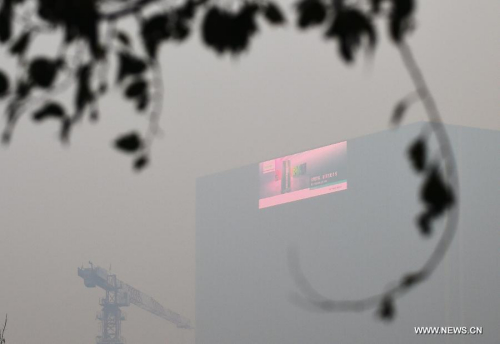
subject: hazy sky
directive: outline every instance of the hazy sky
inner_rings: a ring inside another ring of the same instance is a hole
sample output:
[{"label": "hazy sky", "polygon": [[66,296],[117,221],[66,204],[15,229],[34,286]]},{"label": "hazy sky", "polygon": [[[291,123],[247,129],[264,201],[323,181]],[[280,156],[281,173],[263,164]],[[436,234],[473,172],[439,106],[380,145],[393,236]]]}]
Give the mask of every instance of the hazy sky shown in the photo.
[{"label": "hazy sky", "polygon": [[[67,148],[57,142],[57,127],[47,124],[39,127],[21,119],[11,146],[0,150],[0,314],[9,312],[9,324],[6,333],[8,344],[41,343],[92,343],[99,328],[94,314],[99,310],[98,300],[103,294],[102,290],[85,288],[76,268],[90,260],[115,272],[120,279],[153,296],[161,303],[195,321],[195,181],[198,177],[308,148],[339,141],[386,129],[390,112],[396,100],[412,89],[397,52],[383,37],[373,60],[361,60],[349,68],[340,62],[333,42],[323,43],[319,30],[300,34],[291,26],[286,29],[263,29],[252,43],[251,52],[236,59],[221,58],[201,45],[198,34],[181,46],[167,46],[161,53],[165,83],[165,104],[162,125],[166,135],[155,143],[151,167],[139,175],[130,171],[130,160],[111,149],[110,142],[118,134],[145,124],[122,100],[117,91],[103,103],[103,117],[96,126],[87,122],[77,127]],[[417,29],[410,42],[448,123],[499,130],[500,50],[500,2],[489,0],[445,0],[439,1],[420,1]],[[194,343],[194,334],[180,330],[139,309],[130,307],[123,332],[129,343]],[[417,105],[409,114],[410,122],[426,118]],[[0,65],[6,64],[2,53]]]}]

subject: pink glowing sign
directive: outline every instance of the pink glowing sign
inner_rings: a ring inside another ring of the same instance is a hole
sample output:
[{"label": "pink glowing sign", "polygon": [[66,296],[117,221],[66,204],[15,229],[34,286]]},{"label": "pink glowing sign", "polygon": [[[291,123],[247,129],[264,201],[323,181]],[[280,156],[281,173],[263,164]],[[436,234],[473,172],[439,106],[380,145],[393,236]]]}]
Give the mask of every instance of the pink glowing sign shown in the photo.
[{"label": "pink glowing sign", "polygon": [[260,190],[259,209],[340,191],[347,189],[347,141],[339,143],[263,162],[259,164],[259,174]]}]

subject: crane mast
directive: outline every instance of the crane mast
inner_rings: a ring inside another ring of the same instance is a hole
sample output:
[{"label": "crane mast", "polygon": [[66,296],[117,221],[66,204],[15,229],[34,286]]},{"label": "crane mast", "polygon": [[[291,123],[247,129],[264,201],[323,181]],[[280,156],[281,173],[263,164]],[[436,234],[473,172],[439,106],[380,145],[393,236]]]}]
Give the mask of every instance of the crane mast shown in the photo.
[{"label": "crane mast", "polygon": [[110,273],[105,269],[90,263],[90,268],[78,268],[78,275],[83,278],[85,286],[89,288],[99,287],[106,291],[106,296],[100,300],[100,305],[103,307],[97,318],[101,321],[101,335],[96,338],[97,344],[123,344],[123,339],[121,335],[121,321],[125,320],[125,316],[119,307],[126,307],[133,304],[174,324],[179,328],[190,329],[192,328],[189,320],[176,313],[164,307],[152,297],[125,283],[117,278],[116,275]]}]

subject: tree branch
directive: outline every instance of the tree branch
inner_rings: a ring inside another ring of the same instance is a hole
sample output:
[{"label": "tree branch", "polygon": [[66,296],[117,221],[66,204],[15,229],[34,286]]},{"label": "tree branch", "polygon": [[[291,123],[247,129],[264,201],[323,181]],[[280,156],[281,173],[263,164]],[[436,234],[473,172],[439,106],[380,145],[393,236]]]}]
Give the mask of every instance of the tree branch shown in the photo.
[{"label": "tree branch", "polygon": [[115,11],[112,11],[108,13],[101,13],[99,18],[106,20],[115,20],[125,16],[133,14],[139,11],[145,7],[154,3],[160,2],[166,0],[138,0],[133,3],[126,6]]},{"label": "tree branch", "polygon": [[422,101],[425,109],[429,118],[431,127],[435,134],[438,141],[440,152],[444,160],[445,173],[454,191],[455,205],[451,210],[448,217],[444,232],[435,250],[424,267],[429,271],[433,271],[441,261],[445,254],[453,238],[458,226],[459,216],[458,208],[459,186],[458,172],[455,158],[449,137],[444,127],[441,115],[436,102],[425,80],[422,72],[417,62],[409,45],[404,41],[399,48],[402,59]]},{"label": "tree branch", "polygon": [[445,228],[441,237],[433,252],[418,271],[405,275],[401,280],[392,282],[384,292],[363,298],[351,300],[333,300],[322,295],[313,288],[301,270],[299,262],[298,252],[294,250],[289,251],[289,264],[301,294],[296,296],[295,300],[299,305],[312,306],[318,310],[327,312],[340,311],[359,312],[380,306],[384,301],[396,299],[427,279],[436,269],[445,255],[457,230],[459,217],[458,206],[458,196],[459,186],[457,166],[450,141],[442,122],[442,118],[434,98],[426,82],[419,66],[407,42],[402,42],[398,46],[401,57],[414,85],[419,98],[422,102],[429,119],[431,127],[437,139],[441,157],[444,161],[445,174],[454,193],[454,204],[447,214]]},{"label": "tree branch", "polygon": [[2,330],[1,332],[0,330],[0,344],[4,344],[5,343],[5,339],[4,335],[7,323],[7,314],[6,314],[4,326]]}]

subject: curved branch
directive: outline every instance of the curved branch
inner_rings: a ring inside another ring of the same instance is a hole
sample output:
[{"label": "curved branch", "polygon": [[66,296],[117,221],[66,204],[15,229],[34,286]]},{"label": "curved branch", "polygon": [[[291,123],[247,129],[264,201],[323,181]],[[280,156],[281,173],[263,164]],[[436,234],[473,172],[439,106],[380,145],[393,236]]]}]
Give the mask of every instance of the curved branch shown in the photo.
[{"label": "curved branch", "polygon": [[444,159],[444,164],[445,172],[451,184],[455,194],[455,205],[450,211],[444,232],[435,250],[424,267],[430,271],[434,270],[441,261],[451,242],[457,229],[459,218],[458,208],[459,186],[458,171],[454,154],[452,149],[450,140],[444,127],[441,115],[436,102],[425,80],[411,49],[407,43],[401,43],[399,50],[402,58],[426,110],[430,120],[430,125],[436,136],[441,154]]},{"label": "curved branch", "polygon": [[127,4],[126,6],[115,11],[112,11],[108,13],[101,13],[99,18],[106,20],[115,20],[125,16],[134,14],[139,11],[145,7],[154,3],[160,2],[166,0],[137,0],[131,4]]},{"label": "curved branch", "polygon": [[163,107],[163,93],[164,89],[162,72],[160,64],[156,60],[152,60],[151,62],[153,78],[153,103],[148,126],[145,137],[146,139],[146,147],[148,151],[151,149],[152,142],[156,136],[161,132],[160,123]]},{"label": "curved branch", "polygon": [[405,276],[399,281],[395,281],[384,292],[363,298],[351,300],[333,300],[322,295],[313,288],[303,273],[300,268],[297,251],[289,251],[289,260],[295,280],[302,294],[296,301],[305,302],[321,310],[329,312],[336,311],[345,311],[358,312],[377,307],[385,300],[398,298],[428,278],[436,269],[445,255],[457,230],[459,217],[458,206],[458,196],[459,186],[458,173],[455,158],[449,138],[443,125],[442,118],[436,103],[410,47],[405,41],[398,45],[401,57],[406,68],[409,73],[418,95],[423,104],[429,118],[431,127],[438,141],[441,156],[444,160],[445,173],[454,193],[454,205],[450,208],[446,218],[445,228],[441,237],[433,252],[419,270]]}]

